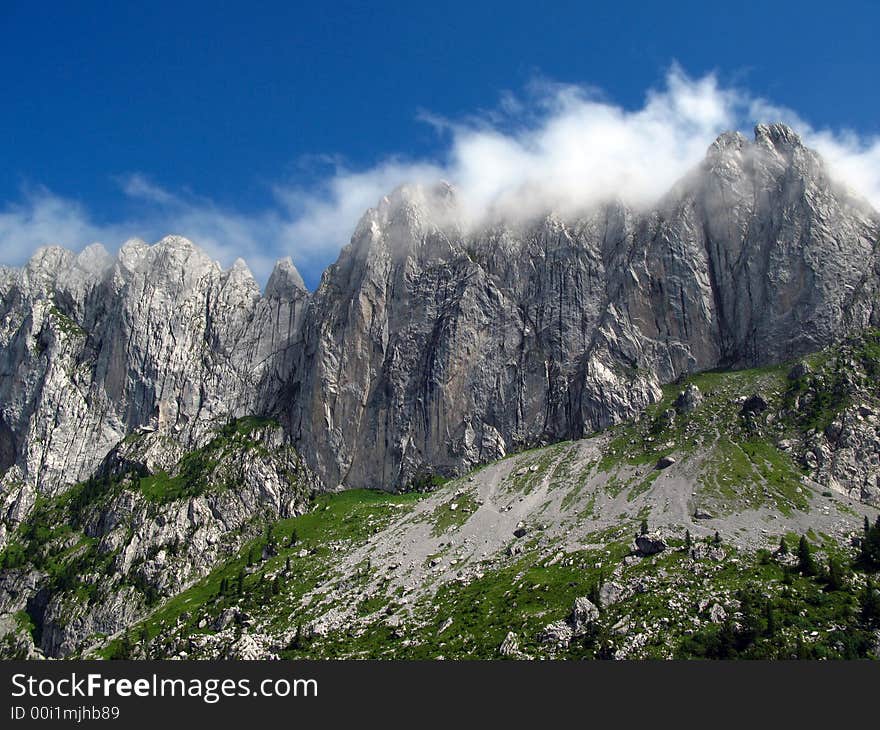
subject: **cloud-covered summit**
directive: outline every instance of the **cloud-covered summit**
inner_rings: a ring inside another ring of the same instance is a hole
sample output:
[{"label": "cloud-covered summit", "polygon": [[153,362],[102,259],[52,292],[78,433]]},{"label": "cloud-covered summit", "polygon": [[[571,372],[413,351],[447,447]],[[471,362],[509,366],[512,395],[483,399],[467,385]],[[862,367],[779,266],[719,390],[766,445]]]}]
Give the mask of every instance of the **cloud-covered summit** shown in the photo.
[{"label": "cloud-covered summit", "polygon": [[104,223],[84,205],[37,186],[24,190],[20,199],[0,206],[0,263],[22,264],[38,246],[54,243],[78,250],[97,240],[114,249],[133,236],[155,241],[170,232],[188,236],[226,266],[242,256],[260,280],[266,280],[276,259],[290,255],[311,286],[349,238],[361,214],[402,182],[433,183],[442,179],[454,183],[465,220],[474,226],[488,219],[530,216],[550,209],[565,215],[612,198],[638,208],[651,205],[679,179],[702,160],[714,139],[725,130],[746,130],[759,121],[785,121],[797,129],[806,144],[821,153],[834,177],[880,208],[880,138],[865,139],[850,130],[815,129],[793,111],[754,96],[744,89],[723,85],[713,73],[696,79],[673,65],[660,88],[649,90],[641,107],[628,110],[591,88],[536,81],[520,96],[506,95],[497,108],[456,120],[423,115],[439,132],[439,148],[431,159],[388,158],[366,169],[353,169],[337,162],[330,173],[308,188],[284,182],[273,185],[267,203],[259,210],[237,210],[192,193],[168,190],[137,173],[120,178],[120,188],[133,212],[123,220]]}]

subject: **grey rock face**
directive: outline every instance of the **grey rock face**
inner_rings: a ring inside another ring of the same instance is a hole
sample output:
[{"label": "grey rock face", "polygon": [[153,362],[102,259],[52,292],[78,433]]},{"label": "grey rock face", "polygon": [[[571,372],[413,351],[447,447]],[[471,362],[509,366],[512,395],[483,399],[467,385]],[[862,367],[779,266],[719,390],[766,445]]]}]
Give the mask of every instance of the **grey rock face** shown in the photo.
[{"label": "grey rock face", "polygon": [[676,463],[676,459],[671,456],[664,456],[657,460],[655,467],[657,470],[661,470],[666,469]]},{"label": "grey rock face", "polygon": [[539,642],[549,644],[563,648],[569,645],[573,637],[573,632],[571,627],[567,621],[556,621],[544,627],[539,636]]},{"label": "grey rock face", "polygon": [[599,596],[600,604],[604,609],[621,601],[629,595],[629,588],[615,581],[610,581],[602,585],[599,591]]},{"label": "grey rock face", "polygon": [[148,429],[172,438],[185,447],[198,445],[214,427],[233,417],[265,410],[261,402],[274,399],[285,377],[308,295],[290,263],[280,262],[263,297],[247,267],[240,261],[226,272],[184,238],[168,237],[152,247],[136,240],[125,243],[115,260],[97,245],[76,255],[58,248],[41,249],[22,270],[5,270],[0,281],[0,513],[11,525],[27,513],[37,493],[51,493],[90,476],[113,446],[134,429]]},{"label": "grey rock face", "polygon": [[697,409],[702,402],[702,395],[699,389],[695,384],[691,383],[678,396],[675,402],[675,408],[679,413],[686,414],[692,412]]},{"label": "grey rock face", "polygon": [[727,613],[723,607],[720,604],[714,603],[709,610],[709,618],[712,623],[723,623],[727,617]]},{"label": "grey rock face", "polygon": [[109,480],[106,489],[82,514],[81,536],[73,537],[72,548],[82,536],[95,544],[94,561],[107,567],[83,567],[73,590],[54,584],[39,572],[19,570],[5,571],[0,577],[0,616],[27,609],[41,629],[40,649],[48,656],[63,657],[82,649],[86,640],[96,634],[113,635],[143,616],[150,606],[149,596],[164,597],[175,595],[233,554],[250,539],[263,534],[265,524],[303,513],[319,484],[287,441],[280,426],[266,425],[212,439],[205,448],[205,473],[198,476],[205,488],[191,496],[153,500],[140,489],[137,475],[148,470],[176,478],[187,463],[178,445],[156,431],[123,442],[105,460],[98,472]]},{"label": "grey rock face", "polygon": [[517,636],[514,632],[509,631],[499,648],[499,652],[501,656],[512,658],[522,658],[522,653],[519,648],[519,641]]},{"label": "grey rock face", "polygon": [[574,636],[579,636],[583,634],[590,624],[599,618],[599,610],[587,597],[578,597],[575,601],[572,611],[568,619],[569,625],[571,626]]},{"label": "grey rock face", "polygon": [[649,556],[661,552],[667,548],[667,543],[660,535],[653,533],[649,533],[644,535],[638,535],[635,539],[633,547],[633,552],[642,556]]},{"label": "grey rock face", "polygon": [[767,364],[798,356],[879,321],[875,306],[880,271],[874,249],[880,230],[877,214],[829,180],[819,159],[787,127],[760,125],[752,142],[738,134],[724,134],[711,146],[704,162],[648,212],[609,203],[570,221],[551,215],[536,221],[471,230],[458,225],[455,192],[448,186],[400,188],[363,217],[350,242],[310,296],[290,261],[279,262],[263,294],[241,261],[225,272],[185,239],[170,237],[153,246],[130,240],[115,258],[96,246],[76,255],[58,248],[43,249],[22,270],[0,269],[0,542],[41,493],[54,492],[90,475],[114,446],[134,429],[154,429],[188,447],[199,445],[216,424],[247,414],[274,415],[325,486],[399,488],[439,474],[454,475],[523,447],[579,436],[635,416],[661,395],[660,386],[694,370]]},{"label": "grey rock face", "polygon": [[694,370],[767,364],[815,350],[845,333],[876,322],[877,259],[873,249],[879,230],[877,214],[831,182],[816,156],[788,128],[757,126],[753,143],[738,134],[724,134],[711,147],[704,163],[671,191],[655,210],[640,213],[613,203],[571,222],[551,216],[536,222],[467,233],[448,223],[455,195],[447,186],[432,190],[404,188],[367,213],[338,262],[329,268],[310,304],[303,333],[303,360],[290,390],[300,395],[289,403],[289,423],[301,450],[329,485],[391,487],[407,484],[425,470],[453,474],[527,445],[578,436],[633,416],[659,396],[659,385]]},{"label": "grey rock face", "polygon": [[858,406],[844,410],[824,431],[807,438],[802,461],[811,471],[815,479],[824,486],[850,496],[868,504],[880,505],[880,422],[874,414],[862,415]]}]

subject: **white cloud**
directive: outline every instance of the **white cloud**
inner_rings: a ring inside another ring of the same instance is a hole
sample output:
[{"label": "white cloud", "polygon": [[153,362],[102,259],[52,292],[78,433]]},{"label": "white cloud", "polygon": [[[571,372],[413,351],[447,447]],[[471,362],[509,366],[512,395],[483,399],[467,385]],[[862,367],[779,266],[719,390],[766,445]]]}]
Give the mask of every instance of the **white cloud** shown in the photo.
[{"label": "white cloud", "polygon": [[390,160],[365,171],[354,172],[340,166],[314,190],[279,186],[274,189],[275,198],[283,211],[284,223],[281,230],[282,240],[287,252],[293,252],[294,261],[299,265],[323,267],[348,241],[358,220],[368,208],[375,206],[380,198],[404,182],[432,183],[443,177],[444,169],[430,163]]},{"label": "white cloud", "polygon": [[798,132],[806,145],[818,152],[835,178],[866,199],[876,209],[880,210],[880,136],[864,137],[851,130],[816,129],[791,109],[775,105],[764,99],[751,100],[749,110],[750,116],[755,119],[771,119],[788,124]]},{"label": "white cloud", "polygon": [[99,239],[111,249],[133,235],[153,241],[169,232],[188,236],[226,265],[242,256],[257,276],[264,281],[275,259],[290,254],[311,283],[348,240],[361,214],[400,183],[448,180],[456,186],[465,212],[471,221],[481,221],[487,216],[528,216],[551,208],[565,214],[613,197],[638,207],[651,204],[702,159],[717,134],[729,129],[748,131],[755,121],[788,121],[825,157],[835,175],[880,208],[880,138],[865,139],[852,132],[813,128],[790,110],[777,107],[740,89],[723,86],[713,74],[693,79],[675,65],[668,72],[663,87],[649,91],[641,108],[625,110],[591,88],[536,81],[519,97],[505,92],[496,108],[454,121],[423,113],[419,117],[436,128],[442,149],[435,160],[388,159],[368,169],[352,170],[337,161],[331,172],[309,190],[282,184],[272,188],[272,200],[259,212],[237,211],[192,194],[169,191],[142,176],[132,175],[118,181],[138,214],[110,225],[97,224],[83,206],[42,189],[24,191],[21,201],[0,209],[0,261],[19,264],[39,245],[55,242],[75,249]]},{"label": "white cloud", "polygon": [[46,245],[60,245],[77,249],[102,238],[115,241],[122,231],[109,226],[101,226],[94,224],[84,207],[73,201],[56,196],[44,188],[26,188],[23,192],[21,201],[0,209],[0,263],[18,265],[23,264],[37,248]]}]

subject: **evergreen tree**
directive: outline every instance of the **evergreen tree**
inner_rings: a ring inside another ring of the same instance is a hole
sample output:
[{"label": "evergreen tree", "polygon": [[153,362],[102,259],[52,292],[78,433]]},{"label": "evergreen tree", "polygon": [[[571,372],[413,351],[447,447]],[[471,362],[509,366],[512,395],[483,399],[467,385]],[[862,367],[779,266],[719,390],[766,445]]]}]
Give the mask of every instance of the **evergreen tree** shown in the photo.
[{"label": "evergreen tree", "polygon": [[777,622],[775,612],[771,602],[767,601],[765,605],[765,620],[766,626],[765,633],[767,637],[771,637],[775,636],[777,629]]},{"label": "evergreen tree", "polygon": [[812,576],[816,575],[816,567],[812,555],[812,551],[805,535],[802,535],[799,541],[797,554],[798,558],[798,568],[802,575],[808,576]]},{"label": "evergreen tree", "polygon": [[244,585],[246,574],[244,568],[241,568],[238,574],[237,579],[237,593],[241,596],[244,592]]},{"label": "evergreen tree", "polygon": [[880,524],[870,525],[866,519],[867,530],[861,542],[859,561],[867,570],[876,570],[880,569]]},{"label": "evergreen tree", "polygon": [[273,595],[279,595],[281,587],[280,580],[278,574],[274,578],[272,585],[272,591]]},{"label": "evergreen tree", "polygon": [[716,531],[714,537],[714,544],[717,546],[721,545],[722,541],[721,537],[718,531]]},{"label": "evergreen tree", "polygon": [[692,545],[692,538],[689,530],[686,530],[685,541],[685,551],[690,552]]},{"label": "evergreen tree", "polygon": [[834,558],[829,558],[828,567],[827,581],[826,581],[828,589],[832,591],[841,591],[844,587],[844,571],[838,560]]},{"label": "evergreen tree", "polygon": [[880,623],[880,598],[872,580],[869,579],[863,593],[860,601],[861,615],[862,619],[867,626],[872,628]]},{"label": "evergreen tree", "polygon": [[302,648],[302,625],[298,623],[296,626],[296,628],[294,636],[291,640],[287,647],[288,650],[298,650]]},{"label": "evergreen tree", "polygon": [[646,519],[641,520],[640,530],[640,534],[642,535],[646,535],[649,531],[648,527],[648,523]]},{"label": "evergreen tree", "polygon": [[780,555],[788,555],[788,548],[787,543],[784,536],[781,536],[780,542],[778,551]]},{"label": "evergreen tree", "polygon": [[291,557],[287,556],[285,564],[285,569],[286,573],[290,573],[291,571],[291,563],[290,558]]},{"label": "evergreen tree", "polygon": [[718,659],[731,659],[736,657],[736,633],[732,622],[729,617],[722,624],[717,637],[717,642],[709,656]]},{"label": "evergreen tree", "polygon": [[121,640],[118,649],[113,658],[120,659],[127,659],[131,658],[133,647],[131,638],[128,632],[125,632]]},{"label": "evergreen tree", "polygon": [[298,534],[296,529],[294,528],[291,533],[289,539],[289,547],[294,547],[298,542]]}]

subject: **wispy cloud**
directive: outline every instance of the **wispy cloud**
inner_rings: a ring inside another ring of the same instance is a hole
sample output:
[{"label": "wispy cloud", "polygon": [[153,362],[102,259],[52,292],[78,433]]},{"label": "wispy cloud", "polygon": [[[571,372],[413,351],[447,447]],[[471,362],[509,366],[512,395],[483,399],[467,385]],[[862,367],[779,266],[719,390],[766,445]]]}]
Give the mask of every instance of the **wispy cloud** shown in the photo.
[{"label": "wispy cloud", "polygon": [[20,200],[0,208],[0,263],[20,265],[39,247],[50,244],[56,244],[78,249],[92,242],[100,240],[116,243],[124,236],[125,227],[95,225],[87,209],[76,202],[57,196],[44,187],[25,187]]},{"label": "wispy cloud", "polygon": [[490,216],[520,216],[553,209],[567,214],[613,196],[635,206],[649,205],[702,159],[708,146],[719,133],[732,128],[747,131],[757,121],[788,121],[799,131],[807,144],[820,151],[837,177],[880,208],[880,138],[864,138],[851,131],[815,128],[791,110],[778,107],[740,88],[723,85],[713,73],[696,79],[673,65],[660,88],[649,90],[640,109],[624,109],[593,88],[536,80],[520,96],[505,92],[495,107],[460,119],[445,119],[424,111],[419,117],[437,130],[439,151],[434,159],[416,160],[394,157],[366,169],[353,169],[333,158],[328,174],[308,188],[281,182],[272,188],[266,205],[258,211],[234,210],[192,193],[167,189],[137,173],[119,179],[120,188],[137,214],[111,224],[99,224],[86,207],[41,188],[28,188],[17,201],[0,208],[0,262],[20,264],[40,245],[55,243],[76,249],[99,240],[112,249],[134,235],[153,241],[170,232],[188,236],[227,266],[237,257],[243,257],[257,276],[264,281],[276,258],[290,254],[311,284],[347,241],[362,213],[400,183],[448,180],[455,185],[466,214],[475,222]]},{"label": "wispy cloud", "polygon": [[868,200],[874,208],[880,210],[880,136],[863,136],[852,130],[832,130],[825,128],[816,128],[793,110],[775,104],[765,99],[757,98],[750,101],[749,117],[759,120],[770,119],[788,124],[798,132],[808,146],[818,151],[831,171],[839,181],[847,185],[856,193]]}]

